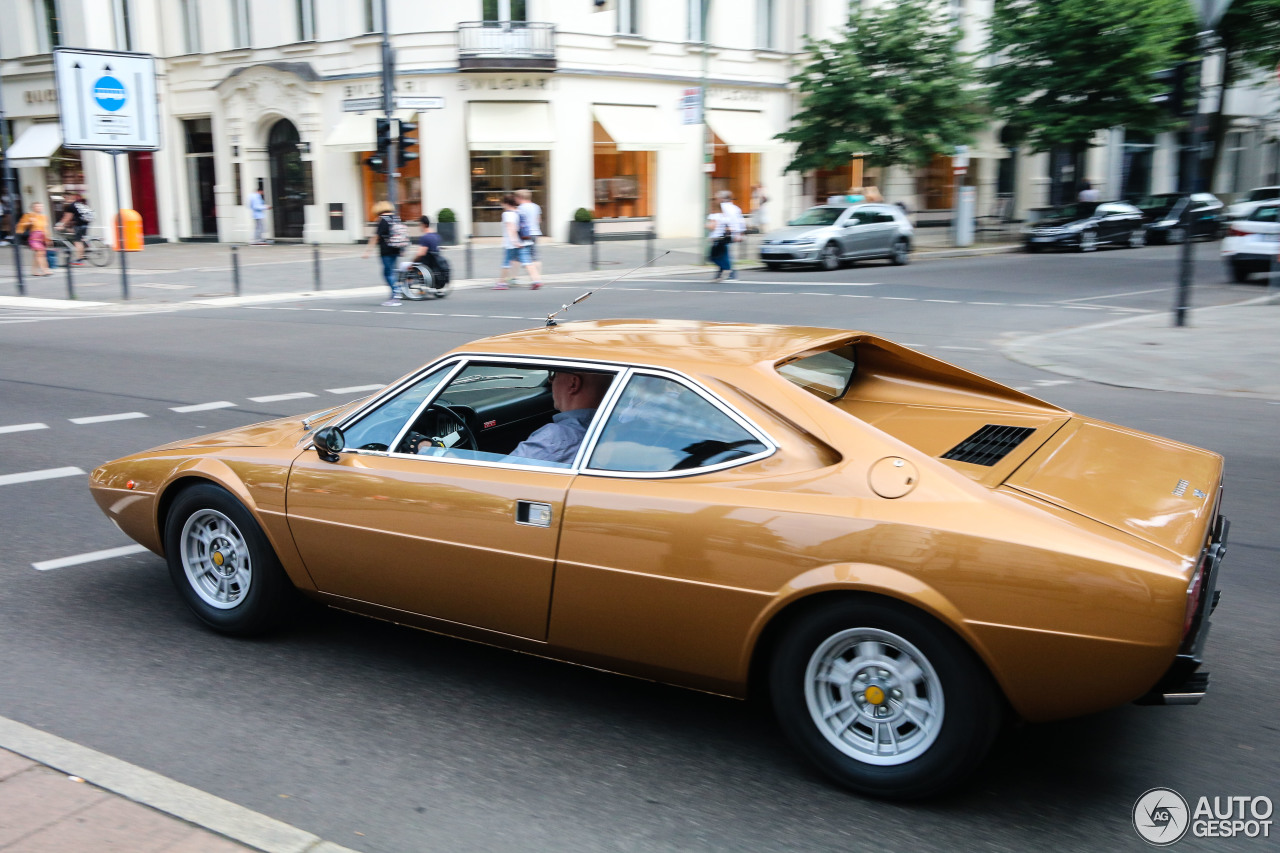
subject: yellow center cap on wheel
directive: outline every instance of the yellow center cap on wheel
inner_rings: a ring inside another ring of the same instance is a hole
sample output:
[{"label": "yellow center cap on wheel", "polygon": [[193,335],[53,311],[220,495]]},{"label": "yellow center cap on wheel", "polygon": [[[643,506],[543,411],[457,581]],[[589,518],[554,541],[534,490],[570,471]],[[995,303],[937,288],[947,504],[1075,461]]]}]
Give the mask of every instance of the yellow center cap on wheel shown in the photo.
[{"label": "yellow center cap on wheel", "polygon": [[212,558],[216,566],[222,566],[224,563],[224,559],[223,554],[219,551],[214,551]]},{"label": "yellow center cap on wheel", "polygon": [[882,688],[873,685],[867,688],[865,692],[866,700],[870,703],[878,706],[884,703],[885,699],[885,694]]}]

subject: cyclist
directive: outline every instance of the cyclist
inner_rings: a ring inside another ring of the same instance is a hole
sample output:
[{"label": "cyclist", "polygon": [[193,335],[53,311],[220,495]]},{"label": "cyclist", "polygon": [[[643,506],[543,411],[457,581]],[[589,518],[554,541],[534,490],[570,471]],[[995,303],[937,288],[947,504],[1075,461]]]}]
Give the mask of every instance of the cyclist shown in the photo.
[{"label": "cyclist", "polygon": [[85,261],[85,240],[88,228],[94,217],[94,212],[87,202],[86,197],[82,194],[77,196],[75,201],[64,207],[63,214],[59,223],[59,230],[72,232],[72,241],[76,249],[76,256],[72,262],[75,265],[82,265]]}]

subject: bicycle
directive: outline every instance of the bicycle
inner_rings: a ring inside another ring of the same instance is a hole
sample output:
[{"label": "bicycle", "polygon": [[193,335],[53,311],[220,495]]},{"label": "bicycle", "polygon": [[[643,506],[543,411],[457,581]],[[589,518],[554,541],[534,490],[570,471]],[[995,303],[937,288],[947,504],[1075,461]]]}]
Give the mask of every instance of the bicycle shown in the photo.
[{"label": "bicycle", "polygon": [[433,270],[425,264],[402,260],[397,276],[397,285],[405,298],[411,301],[420,301],[430,297],[436,299],[444,298],[451,289],[451,277],[441,257],[441,271]]},{"label": "bicycle", "polygon": [[[114,251],[105,241],[95,236],[86,235],[84,239],[84,258],[97,267],[104,267],[111,263]],[[74,235],[67,232],[55,229],[53,233],[53,240],[57,245],[55,250],[58,265],[65,267],[76,254]]]}]

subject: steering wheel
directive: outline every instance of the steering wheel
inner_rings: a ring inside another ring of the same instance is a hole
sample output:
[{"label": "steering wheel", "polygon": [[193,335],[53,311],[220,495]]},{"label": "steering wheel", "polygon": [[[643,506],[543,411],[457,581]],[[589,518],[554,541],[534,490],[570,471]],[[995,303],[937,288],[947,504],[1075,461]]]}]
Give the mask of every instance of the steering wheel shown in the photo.
[{"label": "steering wheel", "polygon": [[[407,452],[416,453],[423,442],[431,446],[441,448],[455,448],[460,446],[473,451],[478,451],[478,443],[464,415],[449,406],[437,403],[428,407],[419,418],[419,424],[425,421],[434,423],[433,430],[437,435],[426,435],[410,430],[403,441]],[[453,429],[443,430],[451,425]]]}]

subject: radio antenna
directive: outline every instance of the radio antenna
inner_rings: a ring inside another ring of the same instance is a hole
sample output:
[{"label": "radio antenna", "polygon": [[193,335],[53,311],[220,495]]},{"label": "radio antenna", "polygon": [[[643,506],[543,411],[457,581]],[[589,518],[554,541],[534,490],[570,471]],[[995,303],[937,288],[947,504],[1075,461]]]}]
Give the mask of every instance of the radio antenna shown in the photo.
[{"label": "radio antenna", "polygon": [[671,253],[671,249],[632,269],[609,281],[599,287],[584,293],[547,316],[545,327],[553,327],[557,325],[556,316],[588,298],[592,294],[653,263]]}]

